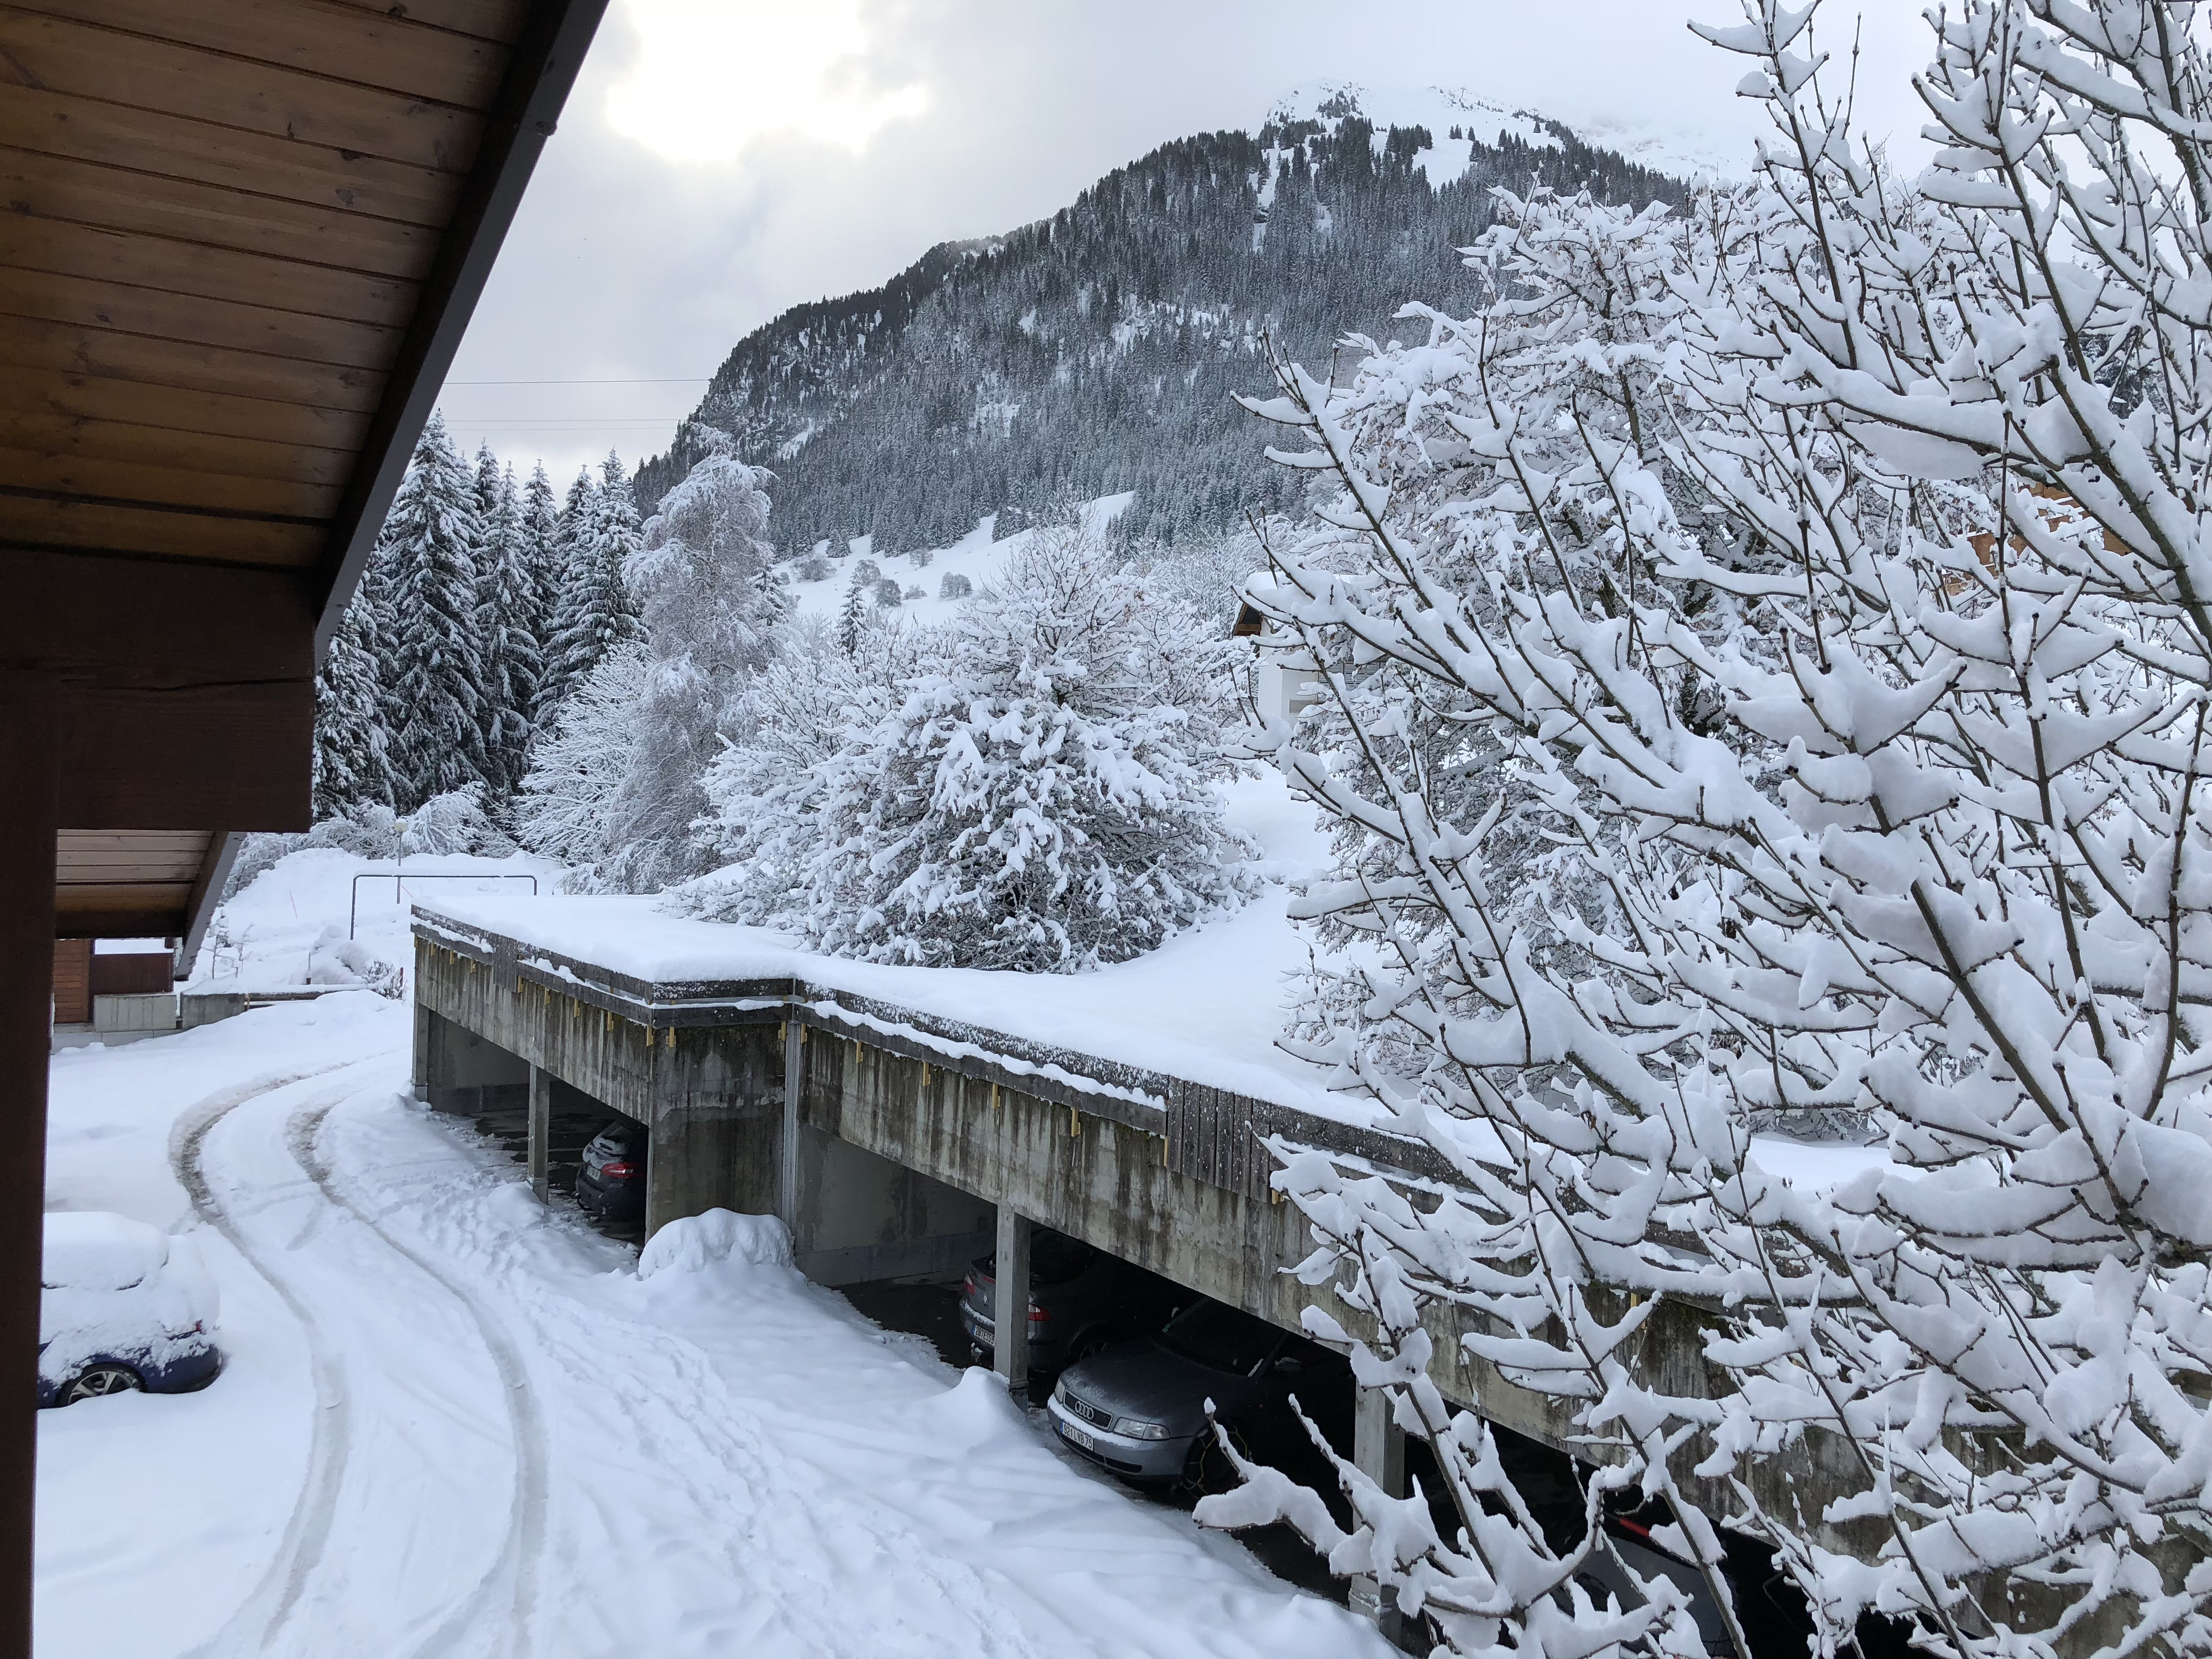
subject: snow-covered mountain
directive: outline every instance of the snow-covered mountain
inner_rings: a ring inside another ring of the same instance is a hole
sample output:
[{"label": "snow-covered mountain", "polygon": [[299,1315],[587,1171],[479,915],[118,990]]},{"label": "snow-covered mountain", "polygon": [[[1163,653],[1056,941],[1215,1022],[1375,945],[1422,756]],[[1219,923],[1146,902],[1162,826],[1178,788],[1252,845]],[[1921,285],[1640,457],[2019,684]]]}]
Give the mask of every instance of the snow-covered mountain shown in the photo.
[{"label": "snow-covered mountain", "polygon": [[[1255,129],[1182,138],[1109,175],[1050,218],[983,241],[942,244],[879,289],[794,307],[739,342],[719,370],[695,417],[734,434],[743,458],[775,471],[774,537],[790,553],[819,541],[869,536],[878,555],[951,544],[991,514],[1003,533],[1082,500],[1133,493],[1116,530],[1138,540],[1170,541],[1237,524],[1248,510],[1287,506],[1292,483],[1263,459],[1261,434],[1231,397],[1263,386],[1265,341],[1312,365],[1326,365],[1348,331],[1389,337],[1394,313],[1409,300],[1471,308],[1479,290],[1456,254],[1489,223],[1493,185],[1588,187],[1607,199],[1682,199],[1680,179],[1589,143],[1560,123],[1441,88],[1382,94],[1334,82],[1300,88],[1279,99]],[[690,429],[639,471],[639,495],[647,509],[702,452]]]}]

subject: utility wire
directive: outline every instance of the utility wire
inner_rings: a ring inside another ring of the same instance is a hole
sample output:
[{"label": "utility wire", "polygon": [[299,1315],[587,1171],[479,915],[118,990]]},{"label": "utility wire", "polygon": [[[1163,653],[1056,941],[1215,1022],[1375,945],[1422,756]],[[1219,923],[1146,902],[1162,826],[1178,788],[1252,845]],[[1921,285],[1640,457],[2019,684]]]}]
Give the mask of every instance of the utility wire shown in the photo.
[{"label": "utility wire", "polygon": [[556,380],[448,380],[443,383],[448,386],[538,386],[586,385],[709,384],[713,377],[672,377],[656,379],[627,378]]}]

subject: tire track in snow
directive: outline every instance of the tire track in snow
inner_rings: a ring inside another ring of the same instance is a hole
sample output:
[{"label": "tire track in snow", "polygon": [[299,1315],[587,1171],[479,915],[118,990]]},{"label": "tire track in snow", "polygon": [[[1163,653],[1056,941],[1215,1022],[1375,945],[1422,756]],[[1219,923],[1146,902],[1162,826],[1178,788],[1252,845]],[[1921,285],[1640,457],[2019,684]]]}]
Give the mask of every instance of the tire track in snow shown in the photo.
[{"label": "tire track in snow", "polygon": [[505,1593],[517,1659],[526,1656],[544,1547],[549,1483],[546,1435],[524,1356],[502,1322],[479,1296],[427,1255],[395,1237],[371,1212],[338,1187],[319,1149],[320,1133],[337,1102],[295,1112],[286,1124],[286,1144],[294,1159],[326,1199],[362,1224],[382,1243],[445,1290],[468,1312],[500,1377],[512,1441],[515,1474],[507,1530],[499,1555],[473,1592],[455,1607],[415,1650],[418,1659],[446,1651]]},{"label": "tire track in snow", "polygon": [[214,1193],[202,1162],[207,1136],[236,1109],[289,1087],[371,1061],[358,1060],[255,1079],[211,1096],[180,1115],[171,1131],[170,1164],[198,1216],[223,1237],[286,1306],[299,1325],[307,1346],[315,1400],[307,1473],[270,1568],[230,1619],[186,1658],[265,1649],[273,1643],[300,1598],[329,1538],[349,1452],[351,1406],[343,1367],[312,1308],[246,1236]]}]

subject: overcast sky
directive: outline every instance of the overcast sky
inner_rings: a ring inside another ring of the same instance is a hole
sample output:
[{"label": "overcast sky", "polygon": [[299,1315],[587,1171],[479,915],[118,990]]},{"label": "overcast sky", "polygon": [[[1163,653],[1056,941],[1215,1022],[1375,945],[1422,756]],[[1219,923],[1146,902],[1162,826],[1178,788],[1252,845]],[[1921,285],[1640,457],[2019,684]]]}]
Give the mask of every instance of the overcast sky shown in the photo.
[{"label": "overcast sky", "polygon": [[[1745,66],[1691,37],[1684,19],[1735,21],[1735,1],[1583,0],[614,0],[466,336],[442,402],[457,438],[471,451],[484,438],[521,470],[542,456],[559,483],[613,447],[629,461],[662,447],[735,341],[791,304],[879,284],[938,241],[1003,232],[1052,213],[1102,174],[1170,138],[1223,127],[1252,127],[1286,88],[1327,79],[1388,88],[1433,82],[1559,118],[1603,143],[1655,139],[1674,150],[1741,155],[1758,129],[1756,109],[1732,94]],[[1860,107],[1871,129],[1910,137],[1918,122],[1906,77],[1926,58],[1918,0],[1865,0]],[[1823,45],[1845,51],[1858,10],[1829,1]]]}]

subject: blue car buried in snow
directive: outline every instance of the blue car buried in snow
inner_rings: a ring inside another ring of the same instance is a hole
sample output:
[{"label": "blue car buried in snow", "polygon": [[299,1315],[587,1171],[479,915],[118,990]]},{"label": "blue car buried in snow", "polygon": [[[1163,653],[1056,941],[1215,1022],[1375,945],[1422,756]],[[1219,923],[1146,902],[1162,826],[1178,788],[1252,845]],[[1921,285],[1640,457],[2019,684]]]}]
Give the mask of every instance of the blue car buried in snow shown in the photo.
[{"label": "blue car buried in snow", "polygon": [[222,1359],[212,1340],[217,1303],[214,1286],[192,1246],[140,1221],[104,1212],[60,1212],[45,1215],[39,1363],[39,1406],[57,1407],[107,1395],[142,1391],[181,1393],[204,1388],[218,1375]]}]

